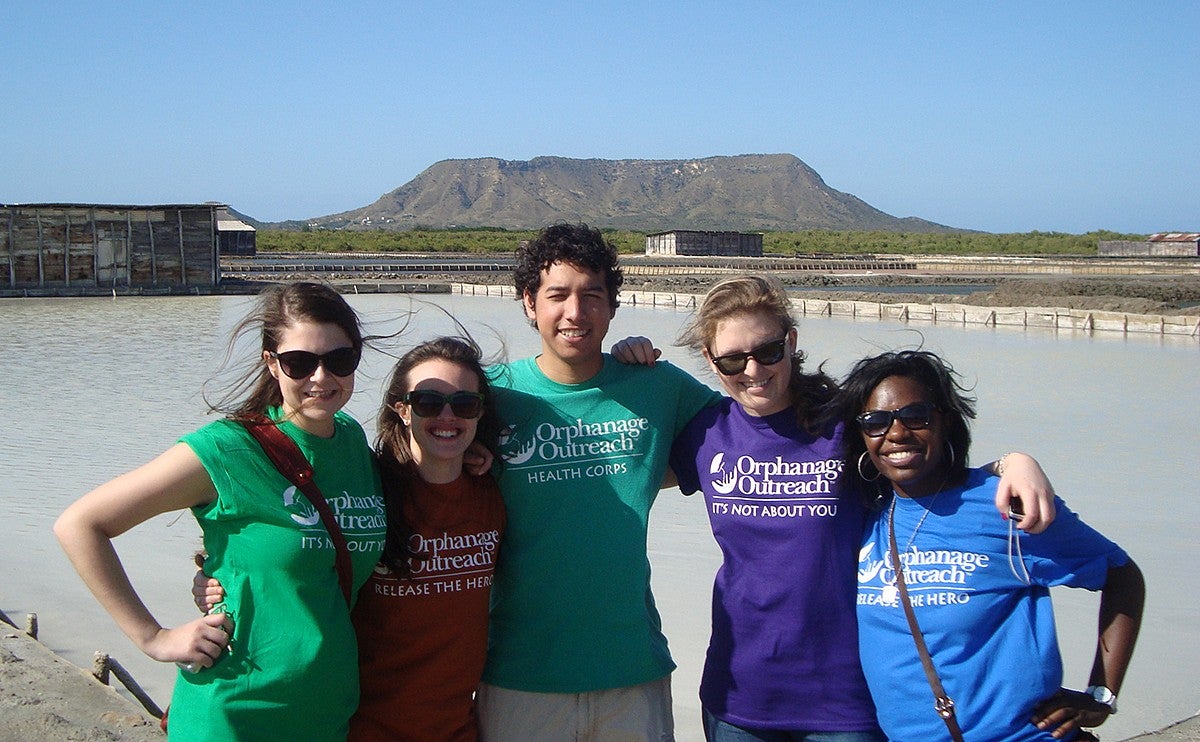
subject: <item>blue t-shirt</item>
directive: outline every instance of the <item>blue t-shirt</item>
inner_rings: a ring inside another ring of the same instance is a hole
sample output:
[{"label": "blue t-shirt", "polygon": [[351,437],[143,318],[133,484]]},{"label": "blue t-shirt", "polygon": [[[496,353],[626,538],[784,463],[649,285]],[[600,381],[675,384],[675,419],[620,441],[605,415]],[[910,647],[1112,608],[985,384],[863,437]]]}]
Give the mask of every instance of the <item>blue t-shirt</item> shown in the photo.
[{"label": "blue t-shirt", "polygon": [[815,436],[801,430],[791,409],[765,417],[749,416],[737,402],[725,397],[719,405],[702,410],[675,441],[670,462],[684,494],[702,490],[712,530],[724,557],[713,588],[712,631],[699,693],[705,709],[725,721],[741,727],[832,732],[876,730],[875,713],[859,661],[855,612],[855,558],[866,517],[856,495],[843,486],[843,429],[840,424]]},{"label": "blue t-shirt", "polygon": [[504,431],[500,447],[504,462],[498,478],[509,519],[496,567],[489,632],[489,653],[483,681],[521,691],[578,693],[637,685],[666,676],[674,668],[651,591],[647,543],[648,516],[665,472],[671,442],[690,418],[720,395],[671,364],[658,362],[653,368],[622,365],[606,355],[602,370],[586,382],[566,386],[546,378],[532,358],[490,369]]},{"label": "blue t-shirt", "polygon": [[[979,737],[994,741],[1054,739],[1029,722],[1036,704],[1060,690],[1063,672],[1048,587],[1061,585],[1097,590],[1103,587],[1109,569],[1125,564],[1129,558],[1118,546],[1082,522],[1061,500],[1056,500],[1057,518],[1043,534],[1031,535],[1019,531],[998,516],[993,505],[998,478],[976,468],[961,487],[921,499],[895,498],[895,535],[914,612],[940,678],[955,707],[965,738]],[[859,562],[858,618],[862,662],[885,734],[896,740],[948,740],[945,724],[933,710],[932,695],[894,584],[896,576],[888,550],[888,509],[875,516],[865,534]]]}]

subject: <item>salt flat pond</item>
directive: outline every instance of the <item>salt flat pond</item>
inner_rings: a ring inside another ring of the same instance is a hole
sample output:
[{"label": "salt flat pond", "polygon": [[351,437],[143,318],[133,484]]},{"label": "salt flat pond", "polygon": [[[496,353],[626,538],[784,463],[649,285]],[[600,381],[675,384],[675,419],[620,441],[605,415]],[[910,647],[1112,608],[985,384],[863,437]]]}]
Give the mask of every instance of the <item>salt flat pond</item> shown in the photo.
[{"label": "salt flat pond", "polygon": [[[1194,529],[1200,518],[1200,495],[1192,471],[1200,435],[1195,419],[1200,403],[1196,384],[1200,347],[1195,338],[929,325],[806,317],[799,335],[813,365],[829,358],[826,369],[837,376],[862,355],[921,343],[954,362],[979,397],[973,461],[979,464],[1013,448],[1035,453],[1070,506],[1128,550],[1146,573],[1149,594],[1142,636],[1121,700],[1121,713],[1104,726],[1104,737],[1117,740],[1192,715],[1200,706],[1200,587]],[[206,420],[200,390],[219,364],[229,330],[250,304],[250,297],[125,298],[111,299],[37,299],[0,301],[0,347],[6,352],[7,374],[0,396],[8,420],[0,440],[0,466],[6,475],[0,500],[0,609],[15,617],[37,611],[44,642],[77,664],[89,667],[94,650],[108,651],[126,665],[161,705],[168,702],[174,669],[144,659],[116,629],[77,578],[49,531],[58,512],[86,490],[151,458]],[[708,634],[711,579],[720,561],[701,502],[670,491],[662,493],[651,516],[651,546],[655,590],[673,654],[680,666],[673,681],[679,740],[701,740],[696,692]],[[192,618],[190,553],[199,545],[198,529],[187,514],[159,518],[117,539],[117,547],[139,590],[161,621],[171,624]],[[539,340],[512,299],[450,295],[431,298],[459,318],[489,352],[516,358],[536,352]],[[394,353],[453,327],[438,308],[403,295],[350,296],[373,332],[396,332],[408,321],[407,330],[384,348]],[[1069,684],[1086,685],[1095,633],[1096,596],[1065,589],[1054,594]],[[670,359],[716,386],[695,358],[669,345],[687,314],[670,310],[626,307],[619,310],[609,340],[637,333],[655,338]],[[370,430],[392,357],[372,352],[365,360],[349,410]]]}]

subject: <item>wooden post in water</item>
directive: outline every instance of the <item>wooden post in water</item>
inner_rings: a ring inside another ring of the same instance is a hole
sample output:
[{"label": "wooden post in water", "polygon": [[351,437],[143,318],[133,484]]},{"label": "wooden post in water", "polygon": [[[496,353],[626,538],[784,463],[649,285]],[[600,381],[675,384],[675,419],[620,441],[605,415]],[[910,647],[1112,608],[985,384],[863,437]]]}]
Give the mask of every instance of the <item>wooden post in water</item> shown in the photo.
[{"label": "wooden post in water", "polygon": [[92,674],[98,680],[105,685],[109,685],[109,675],[110,671],[122,684],[141,704],[146,711],[156,718],[162,719],[163,711],[140,686],[119,662],[105,653],[101,652],[95,652]]}]

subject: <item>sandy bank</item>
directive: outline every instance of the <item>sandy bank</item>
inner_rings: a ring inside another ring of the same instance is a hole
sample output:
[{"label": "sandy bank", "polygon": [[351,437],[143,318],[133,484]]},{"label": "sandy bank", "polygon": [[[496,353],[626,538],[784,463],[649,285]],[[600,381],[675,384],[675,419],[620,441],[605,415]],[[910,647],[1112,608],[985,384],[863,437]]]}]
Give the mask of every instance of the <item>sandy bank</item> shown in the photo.
[{"label": "sandy bank", "polygon": [[128,742],[161,741],[166,738],[159,729],[157,720],[149,716],[141,707],[117,694],[113,689],[100,683],[88,672],[62,659],[39,642],[6,625],[0,624],[0,742],[27,742],[33,740],[67,740]]},{"label": "sandy bank", "polygon": [[[124,742],[162,742],[165,738],[154,719],[138,706],[97,681],[87,672],[60,658],[39,642],[5,625],[0,633],[0,742],[27,742],[31,740],[68,740]],[[1129,742],[1200,742],[1200,714],[1161,730],[1135,737]]]}]

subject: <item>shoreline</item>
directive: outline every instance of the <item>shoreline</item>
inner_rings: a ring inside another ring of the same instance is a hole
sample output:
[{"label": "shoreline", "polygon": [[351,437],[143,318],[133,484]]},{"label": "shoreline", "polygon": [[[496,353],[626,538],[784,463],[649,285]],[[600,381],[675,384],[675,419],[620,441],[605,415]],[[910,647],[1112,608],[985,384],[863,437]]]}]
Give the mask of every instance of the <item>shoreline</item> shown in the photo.
[{"label": "shoreline", "polygon": [[[0,718],[4,723],[0,733],[0,742],[14,742],[32,739],[102,739],[114,742],[147,742],[166,739],[156,720],[136,704],[118,694],[114,689],[99,682],[87,671],[64,659],[36,639],[6,624],[0,624]],[[1200,742],[1200,709],[1195,715],[1160,729],[1128,738],[1124,742]],[[1096,728],[1103,735],[1104,727]]]},{"label": "shoreline", "polygon": [[[1200,338],[1200,313],[1193,315],[1142,314],[1131,312],[1073,308],[1047,305],[1031,306],[982,305],[951,301],[926,303],[920,302],[895,301],[897,294],[873,294],[866,298],[842,298],[832,295],[816,298],[792,296],[792,304],[798,316],[823,316],[882,321],[921,322],[997,328],[1003,326],[1096,332],[1143,333]],[[622,289],[619,296],[622,305],[690,311],[696,309],[704,294],[629,290]],[[475,296],[515,297],[514,287],[489,284],[454,283],[452,293]]]},{"label": "shoreline", "polygon": [[[1140,333],[1200,338],[1200,303],[1190,304],[1193,298],[1200,299],[1200,281],[1188,281],[1185,287],[1158,285],[1159,291],[1173,297],[1184,296],[1188,306],[1172,307],[1160,297],[1064,292],[1094,290],[1095,282],[1071,288],[1070,283],[1087,279],[1057,280],[1041,289],[1052,293],[1024,292],[1010,283],[1007,289],[958,294],[930,294],[915,292],[850,291],[846,285],[829,288],[806,287],[794,293],[792,302],[800,316],[836,316],[867,320],[955,324],[993,328],[1003,326],[1094,332]],[[433,280],[407,281],[334,279],[330,281],[341,293],[366,294],[456,294],[513,297],[515,289],[507,282],[477,275],[428,277]],[[0,291],[0,298],[116,298],[135,296],[189,296],[254,295],[274,280],[234,281],[200,291],[181,292],[169,289],[106,289],[75,287],[64,289],[29,289]],[[626,282],[618,297],[626,306],[693,310],[715,278],[706,282],[689,275],[675,282],[660,277]],[[1124,285],[1126,294],[1152,294],[1148,289],[1131,288],[1128,281],[1105,279],[1104,285]],[[290,275],[279,280],[327,280],[321,275]],[[893,285],[875,275],[872,284]],[[1027,287],[1024,279],[1015,286]],[[947,282],[945,277],[929,280]]]}]

